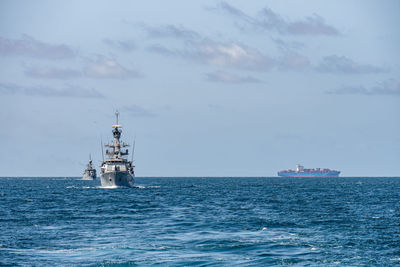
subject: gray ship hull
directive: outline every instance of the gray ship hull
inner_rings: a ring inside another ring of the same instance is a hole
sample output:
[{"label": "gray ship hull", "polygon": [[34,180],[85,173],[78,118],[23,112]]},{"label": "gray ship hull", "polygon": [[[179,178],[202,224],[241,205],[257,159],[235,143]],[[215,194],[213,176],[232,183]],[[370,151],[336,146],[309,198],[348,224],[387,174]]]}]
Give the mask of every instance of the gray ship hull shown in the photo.
[{"label": "gray ship hull", "polygon": [[107,172],[102,174],[101,174],[100,178],[101,182],[101,184],[104,188],[104,186],[108,187],[115,186],[134,187],[134,177],[130,174],[126,172]]},{"label": "gray ship hull", "polygon": [[96,176],[92,176],[89,174],[87,174],[85,173],[82,178],[82,180],[95,180],[96,178]]}]

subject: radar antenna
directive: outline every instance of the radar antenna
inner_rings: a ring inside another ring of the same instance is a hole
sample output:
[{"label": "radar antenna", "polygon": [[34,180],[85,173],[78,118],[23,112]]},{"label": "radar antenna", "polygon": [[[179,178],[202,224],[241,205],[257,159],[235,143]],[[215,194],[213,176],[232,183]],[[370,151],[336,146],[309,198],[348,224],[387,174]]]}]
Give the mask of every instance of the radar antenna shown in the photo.
[{"label": "radar antenna", "polygon": [[118,125],[118,123],[119,113],[117,109],[115,114],[116,116],[116,125]]},{"label": "radar antenna", "polygon": [[116,124],[114,125],[112,125],[112,127],[118,129],[118,128],[122,128],[122,126],[118,124],[119,122],[119,116],[120,114],[117,109],[115,113],[116,119]]}]

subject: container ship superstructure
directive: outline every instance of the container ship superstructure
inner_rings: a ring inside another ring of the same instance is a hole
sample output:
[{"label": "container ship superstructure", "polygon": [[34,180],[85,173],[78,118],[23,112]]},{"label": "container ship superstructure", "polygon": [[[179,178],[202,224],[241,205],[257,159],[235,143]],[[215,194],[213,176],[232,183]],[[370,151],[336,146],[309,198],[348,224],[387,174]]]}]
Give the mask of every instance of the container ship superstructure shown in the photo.
[{"label": "container ship superstructure", "polygon": [[331,170],[327,168],[321,168],[305,169],[303,165],[298,164],[297,166],[296,164],[296,170],[283,170],[278,172],[278,176],[285,177],[338,177],[340,173],[340,171],[335,170]]}]

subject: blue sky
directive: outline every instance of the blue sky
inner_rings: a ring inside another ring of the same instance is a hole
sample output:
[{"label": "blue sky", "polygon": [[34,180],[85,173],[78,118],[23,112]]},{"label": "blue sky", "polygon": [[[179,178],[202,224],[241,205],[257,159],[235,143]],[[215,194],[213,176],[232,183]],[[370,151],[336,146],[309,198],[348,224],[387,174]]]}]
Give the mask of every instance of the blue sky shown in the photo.
[{"label": "blue sky", "polygon": [[260,1],[123,1],[0,1],[0,127],[2,169],[0,176],[81,176],[90,152],[97,166],[101,159],[100,140],[110,141],[115,109],[119,109],[124,141],[131,143],[136,134],[135,160],[137,176],[275,176],[277,171],[294,167],[298,163],[311,167],[322,167],[342,170],[343,176],[398,176],[400,156],[400,60],[398,49],[400,42],[399,19],[400,1]]}]

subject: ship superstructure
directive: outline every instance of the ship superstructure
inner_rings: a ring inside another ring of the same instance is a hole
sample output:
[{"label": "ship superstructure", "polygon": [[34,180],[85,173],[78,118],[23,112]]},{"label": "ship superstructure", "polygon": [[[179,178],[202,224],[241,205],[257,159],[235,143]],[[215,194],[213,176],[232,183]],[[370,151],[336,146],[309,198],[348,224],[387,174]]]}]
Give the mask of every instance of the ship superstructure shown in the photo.
[{"label": "ship superstructure", "polygon": [[82,180],[95,180],[96,178],[96,170],[94,167],[93,169],[91,157],[89,155],[89,162],[86,169],[85,170],[83,174]]},{"label": "ship superstructure", "polygon": [[285,177],[338,177],[340,173],[340,171],[335,170],[331,170],[327,168],[321,168],[305,169],[303,165],[298,164],[297,166],[296,164],[296,170],[286,170],[280,171],[278,172],[278,176]]},{"label": "ship superstructure", "polygon": [[134,187],[134,168],[133,161],[128,161],[126,157],[128,156],[128,149],[122,149],[130,145],[120,141],[122,130],[121,131],[122,126],[118,124],[118,120],[119,114],[117,110],[116,115],[116,124],[112,125],[113,131],[112,131],[114,139],[112,143],[105,145],[106,149],[106,155],[109,157],[105,160],[104,160],[101,166],[101,174],[100,178],[102,186],[117,186]]}]

